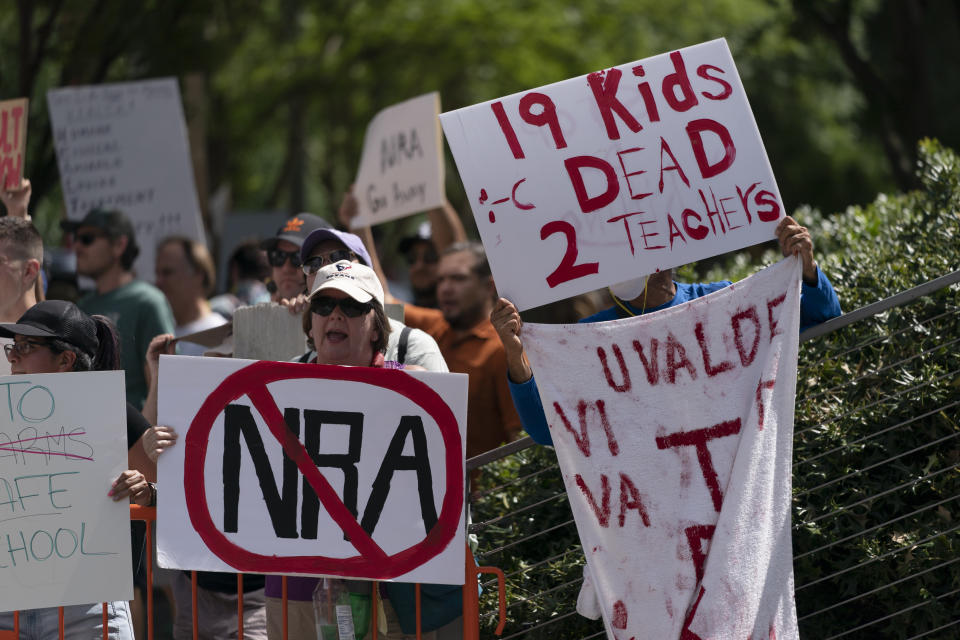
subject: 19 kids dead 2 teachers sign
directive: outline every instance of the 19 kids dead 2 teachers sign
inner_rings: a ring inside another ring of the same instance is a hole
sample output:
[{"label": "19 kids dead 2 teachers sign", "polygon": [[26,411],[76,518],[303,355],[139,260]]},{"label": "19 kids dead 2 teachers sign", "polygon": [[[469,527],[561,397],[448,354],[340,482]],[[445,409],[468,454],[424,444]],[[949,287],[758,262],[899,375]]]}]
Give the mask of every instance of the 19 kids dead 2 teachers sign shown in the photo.
[{"label": "19 kids dead 2 teachers sign", "polygon": [[164,493],[158,516],[158,554],[161,567],[187,569],[312,575],[463,584],[465,427],[467,379],[465,375],[272,362],[170,356],[160,359],[160,423],[172,425],[185,437],[159,459],[159,474]]},{"label": "19 kids dead 2 teachers sign", "polygon": [[725,40],[720,39],[440,115],[440,119],[462,179],[500,291],[523,310],[643,275],[772,239],[777,222],[784,214],[782,202],[744,91]]}]

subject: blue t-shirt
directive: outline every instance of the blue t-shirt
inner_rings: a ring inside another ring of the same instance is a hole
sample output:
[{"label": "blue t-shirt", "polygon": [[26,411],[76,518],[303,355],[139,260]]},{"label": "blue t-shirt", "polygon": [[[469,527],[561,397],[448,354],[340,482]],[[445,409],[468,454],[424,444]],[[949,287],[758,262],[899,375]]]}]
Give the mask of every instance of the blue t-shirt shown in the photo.
[{"label": "blue t-shirt", "polygon": [[[525,430],[536,442],[546,445],[552,445],[553,441],[547,424],[538,389],[534,377],[522,383],[514,383],[508,376],[508,383],[513,401]],[[803,281],[801,289],[800,332],[842,314],[838,298],[828,279],[818,267],[817,272],[817,286],[811,286]],[[732,284],[729,280],[705,284],[690,284],[674,282],[676,289],[676,294],[672,300],[662,305],[644,310],[635,308],[628,302],[623,302],[634,315],[650,313],[676,306],[712,293]],[[581,323],[589,323],[620,319],[622,311],[619,307],[614,306],[588,317],[581,319]]]}]

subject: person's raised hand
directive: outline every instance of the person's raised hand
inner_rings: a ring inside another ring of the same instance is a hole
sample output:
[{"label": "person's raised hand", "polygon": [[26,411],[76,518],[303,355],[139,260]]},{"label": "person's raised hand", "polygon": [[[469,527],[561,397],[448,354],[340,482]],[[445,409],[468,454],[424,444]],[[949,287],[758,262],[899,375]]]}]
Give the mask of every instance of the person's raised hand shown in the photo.
[{"label": "person's raised hand", "polygon": [[174,341],[175,337],[171,334],[161,334],[154,337],[149,344],[146,356],[147,365],[152,380],[156,379],[159,363],[159,357],[162,353],[171,355],[175,353],[175,345]]},{"label": "person's raised hand", "polygon": [[32,189],[30,181],[25,178],[21,179],[20,184],[16,187],[9,189],[6,187],[7,179],[7,174],[5,170],[0,177],[0,198],[7,211],[7,215],[11,217],[20,217],[29,220],[28,208],[31,197]]},{"label": "person's raised hand", "polygon": [[296,315],[302,314],[309,306],[309,297],[305,294],[299,294],[295,297],[290,299],[284,298],[279,300],[278,303],[282,306],[286,307],[291,314]]},{"label": "person's raised hand", "polygon": [[808,229],[800,225],[791,216],[786,216],[778,225],[775,232],[782,252],[784,256],[799,255],[802,262],[803,280],[810,285],[816,285],[817,279],[817,266],[813,253],[813,241]]},{"label": "person's raised hand", "polygon": [[156,462],[161,453],[166,449],[176,444],[178,437],[177,433],[171,426],[153,426],[145,432],[141,440],[141,444],[146,454],[152,461]]},{"label": "person's raised hand", "polygon": [[521,338],[522,320],[516,307],[508,300],[500,297],[491,313],[490,319],[504,347],[510,378],[515,382],[525,382],[533,375],[523,352],[523,346]]}]

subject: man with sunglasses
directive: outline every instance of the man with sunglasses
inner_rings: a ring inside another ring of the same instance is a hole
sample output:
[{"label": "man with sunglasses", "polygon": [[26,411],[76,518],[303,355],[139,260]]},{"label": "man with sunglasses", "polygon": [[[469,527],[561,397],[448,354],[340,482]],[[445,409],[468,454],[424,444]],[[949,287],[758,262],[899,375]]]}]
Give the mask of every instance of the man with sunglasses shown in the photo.
[{"label": "man with sunglasses", "polygon": [[266,251],[271,271],[271,280],[269,286],[271,293],[271,301],[289,306],[296,305],[297,298],[306,294],[306,283],[302,267],[300,250],[305,239],[314,231],[320,229],[328,229],[332,226],[319,216],[308,213],[301,213],[283,222],[275,236],[262,240],[260,247]]},{"label": "man with sunglasses", "polygon": [[117,210],[93,209],[81,221],[61,221],[61,228],[73,235],[78,274],[92,278],[95,283],[95,291],[82,298],[76,305],[88,315],[104,315],[116,324],[121,342],[121,363],[125,372],[127,401],[138,409],[142,409],[148,388],[145,370],[147,349],[153,336],[173,332],[175,324],[171,310],[163,293],[152,285],[134,277],[132,266],[139,252],[132,223],[125,214]]}]

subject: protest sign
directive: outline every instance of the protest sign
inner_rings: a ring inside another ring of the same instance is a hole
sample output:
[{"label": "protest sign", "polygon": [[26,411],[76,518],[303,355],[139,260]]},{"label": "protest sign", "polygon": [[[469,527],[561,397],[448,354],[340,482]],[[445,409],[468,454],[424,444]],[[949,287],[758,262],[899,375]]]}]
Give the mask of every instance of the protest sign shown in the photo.
[{"label": "protest sign", "polygon": [[602,616],[610,639],[651,638],[692,640],[711,638],[794,639],[798,637],[793,592],[790,513],[792,436],[799,332],[800,262],[790,257],[745,280],[704,297],[656,313],[612,322],[572,325],[524,325],[525,346],[535,375]]},{"label": "protest sign", "polygon": [[440,115],[500,291],[522,310],[771,239],[784,210],[752,113],[725,40],[720,39]]},{"label": "protest sign", "polygon": [[433,92],[389,107],[379,112],[368,125],[354,189],[358,204],[358,212],[351,224],[355,229],[380,223],[441,206],[445,201],[444,174],[441,134],[438,118],[440,106],[439,93]]},{"label": "protest sign", "polygon": [[8,376],[1,379],[0,427],[0,611],[126,600],[133,598],[129,501],[114,502],[107,494],[114,480],[128,467],[124,375],[119,371]]},{"label": "protest sign", "polygon": [[153,281],[155,249],[160,240],[171,235],[182,235],[205,244],[202,220],[195,185],[179,89],[175,77],[134,82],[61,88],[48,91],[47,98],[64,197],[67,220],[78,221],[94,208],[118,209],[125,213],[133,223],[140,252],[134,266],[140,278]]},{"label": "protest sign", "polygon": [[14,100],[0,101],[0,176],[6,176],[6,181],[2,188],[10,189],[18,187],[23,176],[25,147],[28,113],[28,98],[22,98]]},{"label": "protest sign", "polygon": [[158,512],[158,558],[162,567],[201,570],[336,576],[463,585],[465,427],[467,382],[465,375],[247,360],[163,356],[160,365],[159,422],[173,426],[181,435],[179,443],[159,457],[159,479],[163,494]]}]

